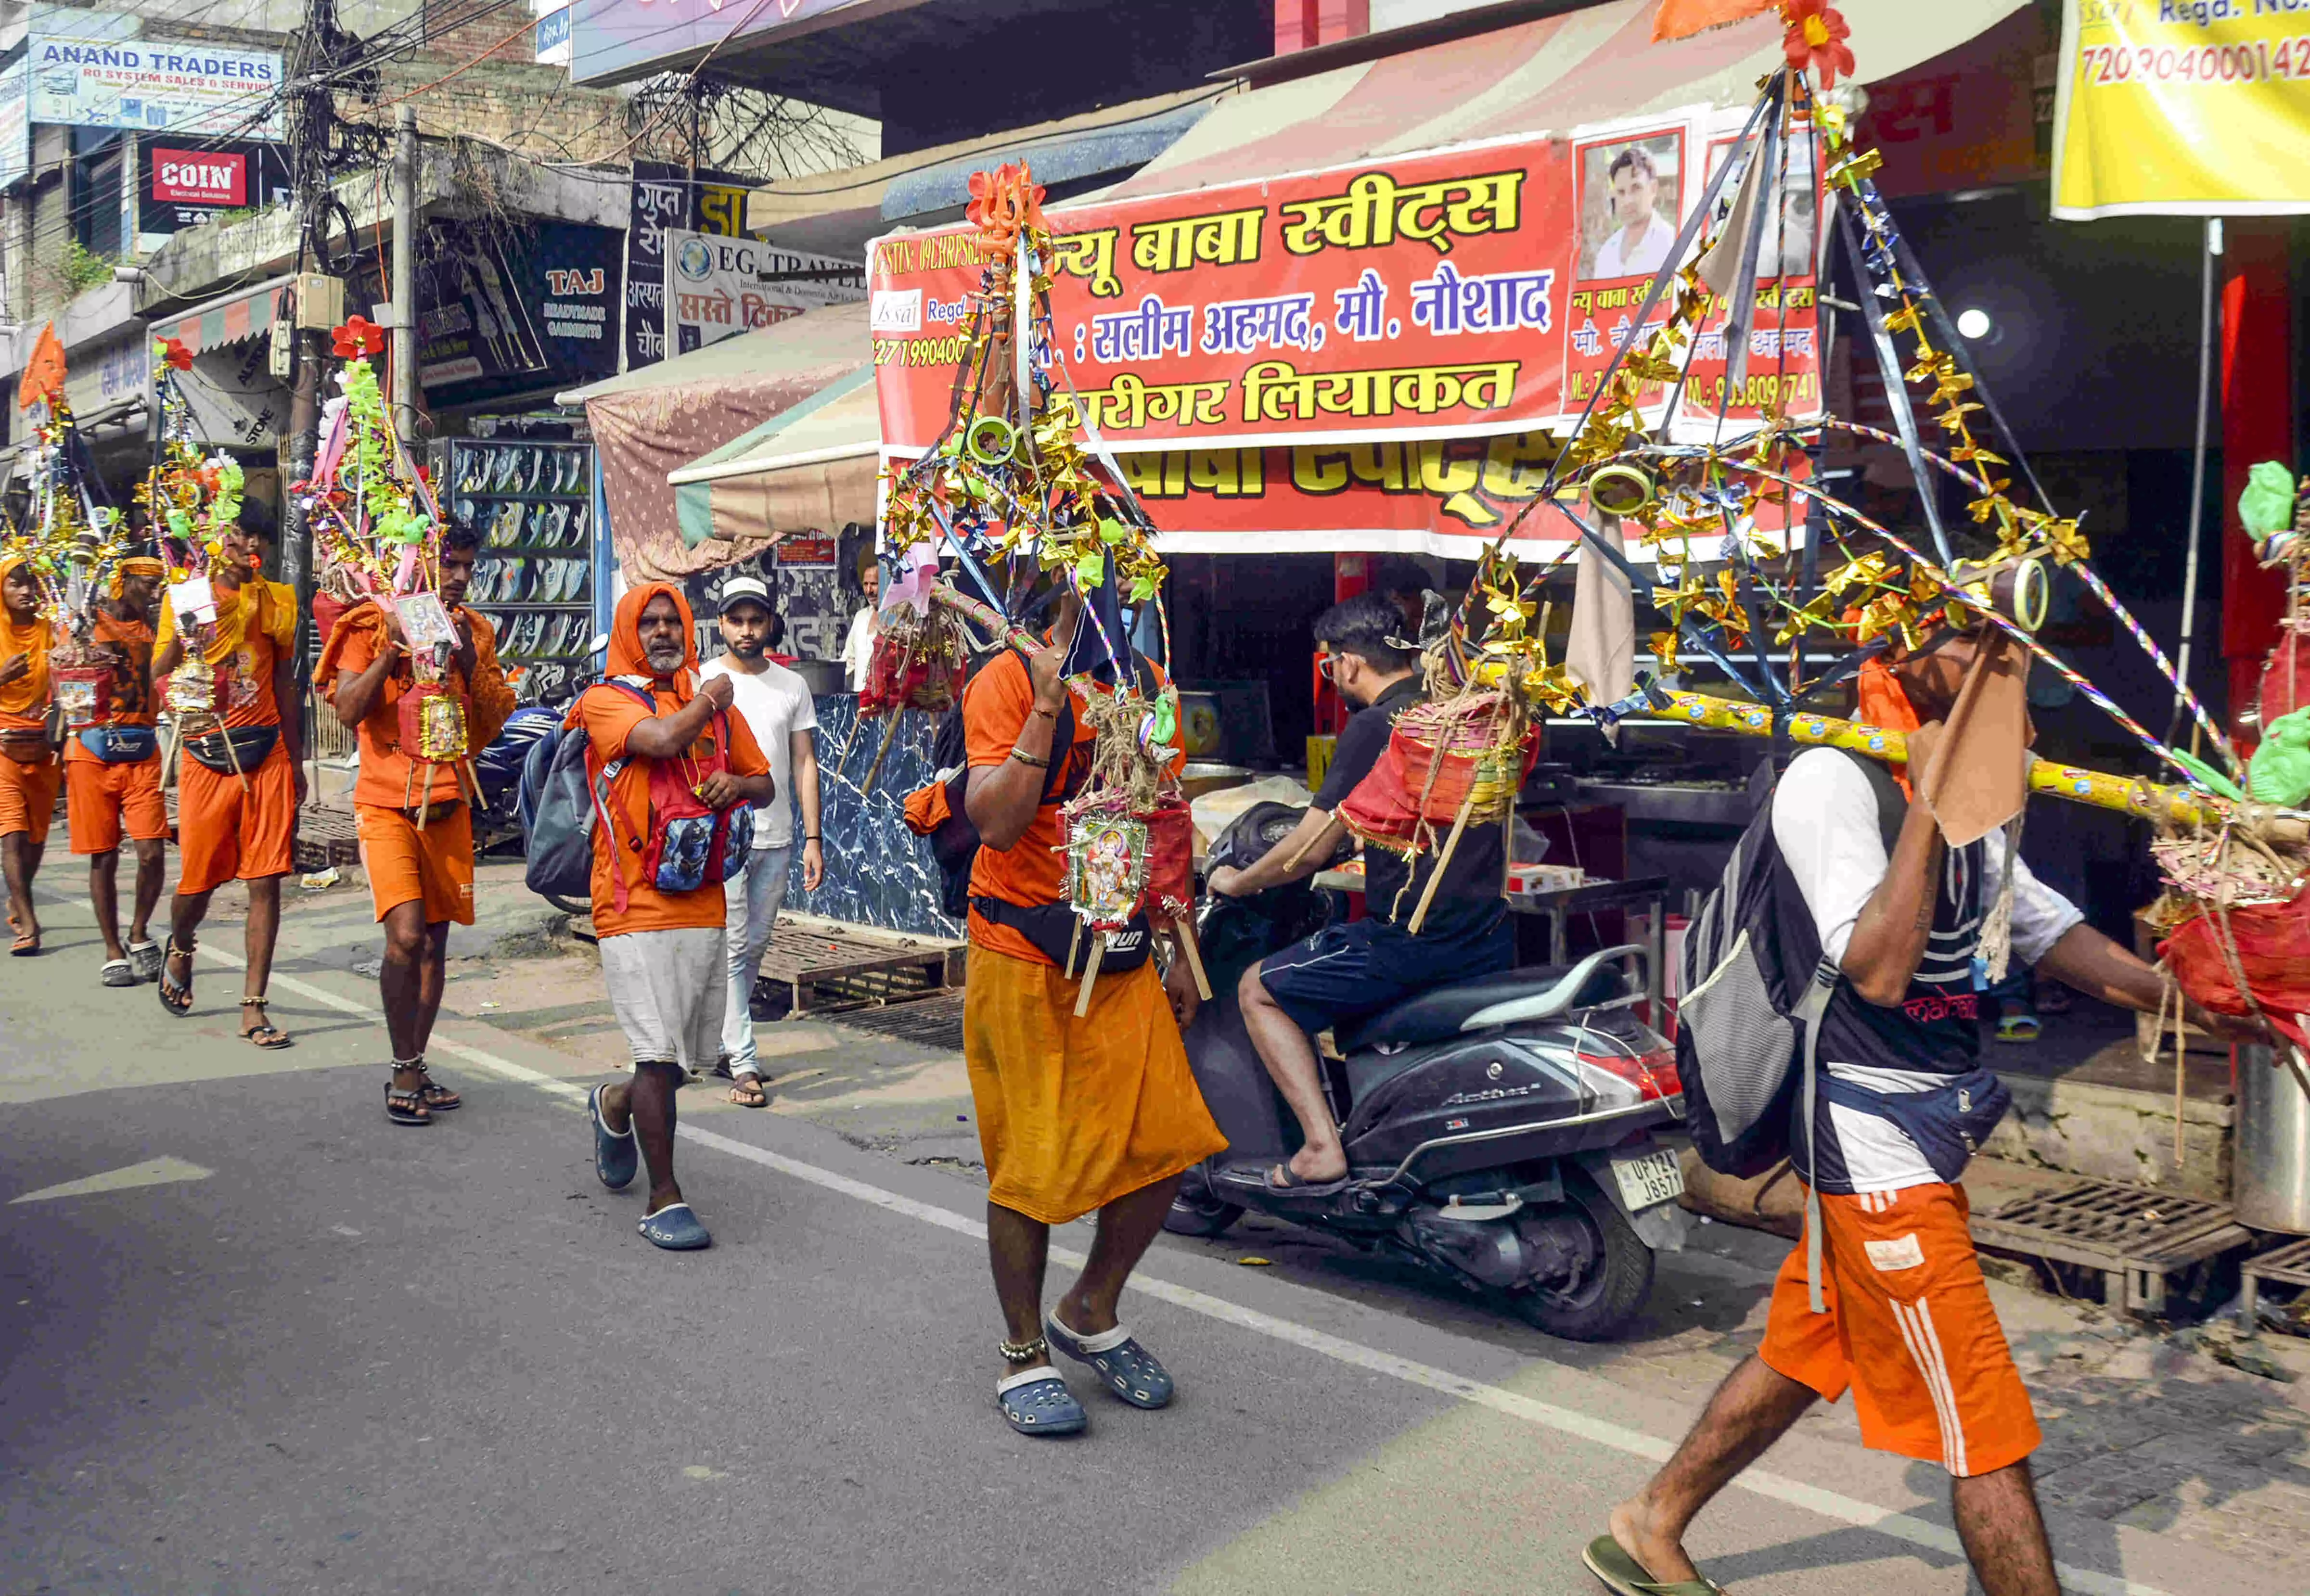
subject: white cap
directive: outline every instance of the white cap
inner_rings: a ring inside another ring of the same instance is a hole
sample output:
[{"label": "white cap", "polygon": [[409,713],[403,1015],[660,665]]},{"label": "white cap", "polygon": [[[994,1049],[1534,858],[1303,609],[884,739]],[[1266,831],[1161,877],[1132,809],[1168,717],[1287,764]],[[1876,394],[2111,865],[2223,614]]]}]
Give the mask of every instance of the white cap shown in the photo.
[{"label": "white cap", "polygon": [[760,578],[752,576],[742,575],[730,577],[723,585],[717,600],[717,615],[725,613],[736,603],[742,601],[751,601],[759,603],[767,611],[775,611],[768,585]]}]

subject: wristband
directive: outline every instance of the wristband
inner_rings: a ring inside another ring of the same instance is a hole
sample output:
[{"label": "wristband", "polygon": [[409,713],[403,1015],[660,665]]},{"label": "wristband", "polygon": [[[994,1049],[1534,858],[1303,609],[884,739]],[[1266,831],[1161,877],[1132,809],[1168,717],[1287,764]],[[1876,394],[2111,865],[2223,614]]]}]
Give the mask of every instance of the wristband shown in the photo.
[{"label": "wristband", "polygon": [[1048,768],[1051,762],[1048,758],[1031,755],[1015,745],[1009,754],[1010,759],[1036,768]]}]

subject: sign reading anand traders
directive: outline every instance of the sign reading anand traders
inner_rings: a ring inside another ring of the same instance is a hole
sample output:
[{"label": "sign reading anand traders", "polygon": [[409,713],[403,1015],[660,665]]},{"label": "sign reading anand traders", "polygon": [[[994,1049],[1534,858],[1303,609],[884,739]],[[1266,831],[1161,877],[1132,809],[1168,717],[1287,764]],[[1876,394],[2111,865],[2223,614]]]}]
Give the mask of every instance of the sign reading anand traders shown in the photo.
[{"label": "sign reading anand traders", "polygon": [[282,80],[279,54],[148,39],[103,39],[36,31],[29,38],[30,121],[36,124],[126,128],[233,136],[278,137],[281,129],[276,91]]}]

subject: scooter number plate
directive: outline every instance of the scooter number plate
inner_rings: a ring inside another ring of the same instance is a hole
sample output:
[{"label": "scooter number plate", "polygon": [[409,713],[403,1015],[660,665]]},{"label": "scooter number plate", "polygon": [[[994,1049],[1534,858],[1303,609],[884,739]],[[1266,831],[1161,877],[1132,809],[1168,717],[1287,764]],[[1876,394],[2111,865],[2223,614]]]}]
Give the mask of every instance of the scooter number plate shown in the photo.
[{"label": "scooter number plate", "polygon": [[1621,1195],[1630,1210],[1635,1211],[1679,1198],[1686,1188],[1677,1156],[1672,1149],[1663,1149],[1641,1156],[1611,1160],[1611,1168]]}]

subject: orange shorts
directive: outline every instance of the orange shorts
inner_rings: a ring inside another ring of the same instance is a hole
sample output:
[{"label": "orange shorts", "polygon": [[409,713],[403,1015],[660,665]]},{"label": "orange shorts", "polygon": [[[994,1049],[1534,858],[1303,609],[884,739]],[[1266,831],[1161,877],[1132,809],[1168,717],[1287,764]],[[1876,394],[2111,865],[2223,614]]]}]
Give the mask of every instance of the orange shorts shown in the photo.
[{"label": "orange shorts", "polygon": [[1993,1311],[1970,1235],[1967,1198],[1957,1185],[1929,1184],[1890,1193],[1821,1195],[1825,1314],[1809,1312],[1804,1243],[1802,1239],[1776,1277],[1761,1356],[1766,1365],[1834,1402],[1851,1386],[1865,1445],[1940,1465],[1957,1477],[1988,1474],[2028,1457],[2042,1438],[2028,1395]]},{"label": "orange shorts", "polygon": [[187,755],[181,762],[178,827],[180,871],[177,894],[186,896],[205,892],[233,879],[248,880],[287,874],[292,867],[295,811],[295,774],[285,746],[278,741],[263,762],[247,775],[248,791],[233,772],[213,772]]},{"label": "orange shorts", "polygon": [[0,754],[0,837],[28,833],[34,846],[46,843],[62,777],[58,762],[53,757],[39,765],[26,765]]},{"label": "orange shorts", "polygon": [[382,921],[390,910],[404,903],[421,902],[426,923],[473,924],[473,860],[470,810],[461,802],[447,812],[431,814],[421,833],[413,819],[396,810],[366,805],[355,806],[362,865],[371,885],[377,920]]},{"label": "orange shorts", "polygon": [[169,826],[161,785],[161,759],[157,754],[141,762],[113,764],[92,759],[67,759],[65,764],[71,851],[75,855],[101,854],[117,851],[122,844],[125,820],[126,837],[138,841],[167,839]]}]

